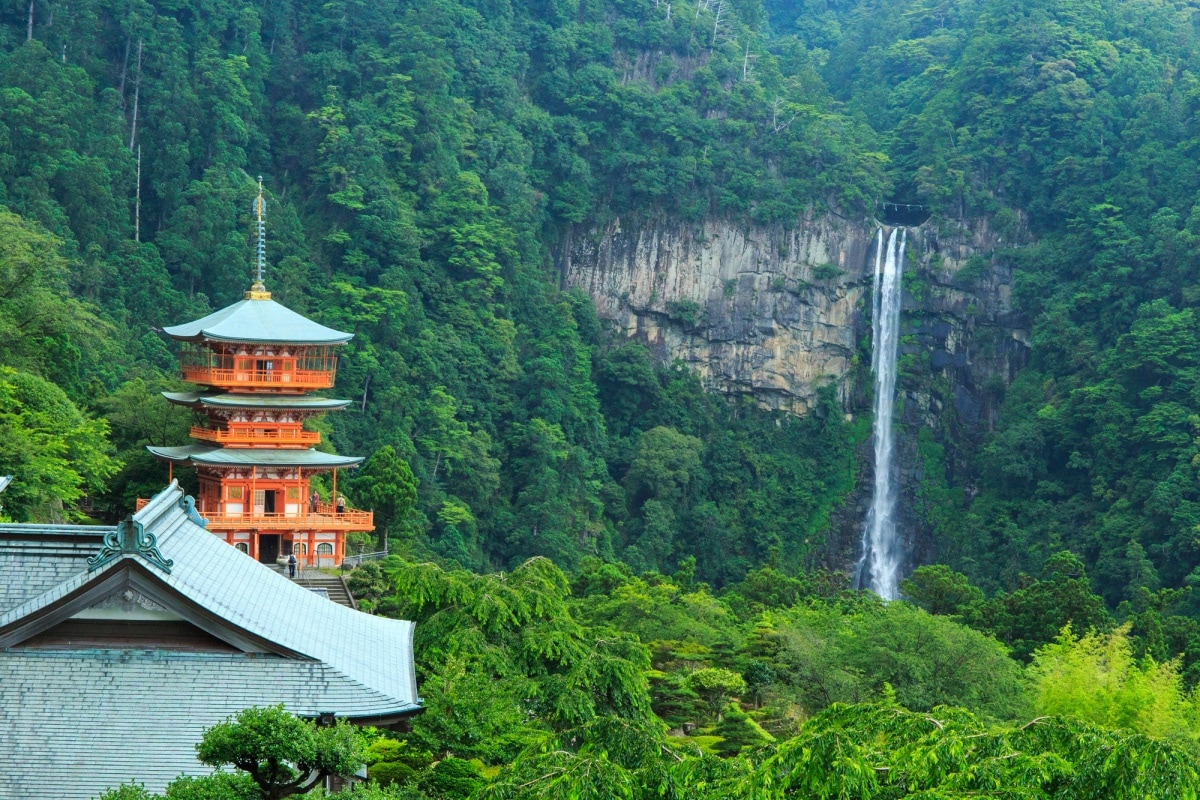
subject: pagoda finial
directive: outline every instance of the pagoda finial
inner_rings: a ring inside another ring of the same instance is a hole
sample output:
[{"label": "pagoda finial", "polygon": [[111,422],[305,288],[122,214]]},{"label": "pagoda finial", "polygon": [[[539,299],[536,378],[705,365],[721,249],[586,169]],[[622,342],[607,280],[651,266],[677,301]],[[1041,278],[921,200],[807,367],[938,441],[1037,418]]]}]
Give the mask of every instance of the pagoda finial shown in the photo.
[{"label": "pagoda finial", "polygon": [[265,213],[265,200],[263,192],[263,179],[261,174],[258,178],[258,194],[255,201],[255,209],[257,229],[257,237],[255,279],[251,289],[245,295],[246,299],[270,299],[270,293],[266,291],[264,280],[266,266]]}]

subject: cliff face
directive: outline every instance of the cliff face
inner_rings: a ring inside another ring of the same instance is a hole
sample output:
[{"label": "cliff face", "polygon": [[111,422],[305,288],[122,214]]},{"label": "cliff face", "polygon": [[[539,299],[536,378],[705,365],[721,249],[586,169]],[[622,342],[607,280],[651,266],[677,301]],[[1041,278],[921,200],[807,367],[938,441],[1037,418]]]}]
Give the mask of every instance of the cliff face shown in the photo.
[{"label": "cliff face", "polygon": [[[601,316],[624,335],[643,341],[660,360],[686,362],[713,392],[753,395],[763,405],[803,414],[811,407],[821,386],[833,384],[847,414],[870,413],[870,301],[878,224],[872,220],[851,221],[828,215],[805,220],[790,228],[745,226],[714,218],[693,226],[662,219],[632,223],[617,219],[598,231],[575,232],[559,256],[564,285],[589,292]],[[930,460],[917,456],[918,430],[926,426],[946,452],[942,465],[948,480],[968,489],[971,480],[962,457],[993,423],[1004,388],[1026,360],[1026,325],[1011,309],[1012,270],[992,253],[1004,243],[981,221],[970,227],[927,224],[909,230],[905,269],[898,411],[899,474],[905,530],[911,534],[910,550],[918,562],[937,556],[938,545],[917,508],[917,494]],[[859,486],[830,522],[826,562],[843,569],[855,559],[871,481],[869,447],[864,446]]]},{"label": "cliff face", "polygon": [[874,228],[824,216],[791,229],[742,227],[714,219],[690,228],[662,221],[632,226],[617,220],[589,236],[576,235],[563,257],[564,283],[588,291],[602,316],[627,335],[643,341],[663,361],[682,360],[698,372],[711,390],[729,393],[750,393],[767,405],[803,413],[813,401],[818,387],[830,381],[838,385],[843,401],[850,400],[848,380],[857,345],[860,303],[870,288]]}]

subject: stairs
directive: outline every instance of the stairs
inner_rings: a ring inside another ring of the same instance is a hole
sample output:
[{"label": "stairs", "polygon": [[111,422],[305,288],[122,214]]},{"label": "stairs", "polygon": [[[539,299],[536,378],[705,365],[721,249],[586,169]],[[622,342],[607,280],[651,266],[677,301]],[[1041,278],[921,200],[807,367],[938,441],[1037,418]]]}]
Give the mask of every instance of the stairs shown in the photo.
[{"label": "stairs", "polygon": [[[326,597],[332,601],[351,608],[356,608],[355,604],[340,576],[336,575],[330,575],[312,569],[297,572],[294,582],[302,587],[313,591]],[[279,565],[267,565],[287,578],[287,567]]]}]

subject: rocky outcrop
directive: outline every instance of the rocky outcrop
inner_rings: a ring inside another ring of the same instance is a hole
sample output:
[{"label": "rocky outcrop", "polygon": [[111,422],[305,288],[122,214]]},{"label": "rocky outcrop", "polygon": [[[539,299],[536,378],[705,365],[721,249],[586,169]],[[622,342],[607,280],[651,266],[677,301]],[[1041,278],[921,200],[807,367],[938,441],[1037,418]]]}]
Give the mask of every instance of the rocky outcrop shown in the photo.
[{"label": "rocky outcrop", "polygon": [[[625,335],[640,339],[663,361],[680,360],[692,367],[712,391],[752,394],[766,405],[804,414],[822,385],[833,383],[848,410],[854,409],[854,376],[863,334],[869,335],[869,305],[878,224],[872,220],[850,221],[827,214],[790,227],[752,227],[714,219],[690,226],[663,220],[632,224],[618,219],[587,235],[575,234],[559,257],[565,285],[589,292],[601,316]],[[1011,278],[1004,266],[988,260],[998,241],[985,229],[944,232],[927,226],[911,230],[906,270],[920,279],[905,283],[920,290],[905,297],[906,322],[921,321],[915,332],[933,370],[972,373],[979,362],[986,373],[1009,371],[1013,347],[1007,341],[993,342],[983,353],[972,341],[980,327],[994,327],[996,336],[1019,344],[1024,334],[1011,313]],[[983,409],[969,388],[959,401],[969,416],[977,417]],[[991,375],[977,375],[966,382],[983,385]],[[965,281],[955,277],[969,267]]]},{"label": "rocky outcrop", "polygon": [[588,236],[576,235],[561,259],[565,284],[588,291],[602,318],[611,321],[622,333],[643,341],[663,360],[682,360],[699,373],[710,390],[731,393],[752,393],[765,404],[803,414],[815,397],[818,386],[836,383],[844,400],[850,400],[848,382],[857,347],[858,309],[870,285],[869,259],[875,227],[865,223],[855,224],[824,216],[790,229],[747,227],[713,219],[691,227],[665,221],[630,224],[617,220]]},{"label": "rocky outcrop", "polygon": [[[763,405],[803,414],[811,407],[821,386],[834,385],[847,414],[870,413],[870,299],[878,222],[823,215],[786,227],[756,227],[713,218],[693,225],[670,220],[614,220],[601,228],[573,233],[558,256],[565,286],[586,290],[600,314],[622,334],[643,341],[662,362],[682,361],[698,373],[710,391],[752,395]],[[964,480],[962,449],[973,446],[994,421],[1005,387],[1026,360],[1027,324],[1012,311],[1012,268],[995,251],[1006,243],[982,220],[968,226],[940,223],[910,228],[905,269],[900,381],[898,390],[901,510],[914,537],[911,550],[920,562],[936,555],[937,543],[929,540],[912,511],[923,465],[917,457],[915,432],[927,426],[946,447],[946,474]],[[829,565],[843,567],[855,557],[869,490],[871,465],[865,451],[860,487],[836,514],[829,542]]]}]

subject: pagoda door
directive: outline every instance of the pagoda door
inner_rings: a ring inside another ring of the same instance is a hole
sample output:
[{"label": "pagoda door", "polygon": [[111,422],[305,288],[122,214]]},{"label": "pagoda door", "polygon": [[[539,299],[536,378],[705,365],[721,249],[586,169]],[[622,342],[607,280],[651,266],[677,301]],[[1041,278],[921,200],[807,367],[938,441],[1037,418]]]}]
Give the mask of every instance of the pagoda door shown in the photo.
[{"label": "pagoda door", "polygon": [[280,542],[281,536],[278,534],[259,534],[259,562],[268,564],[275,563],[280,553]]}]

